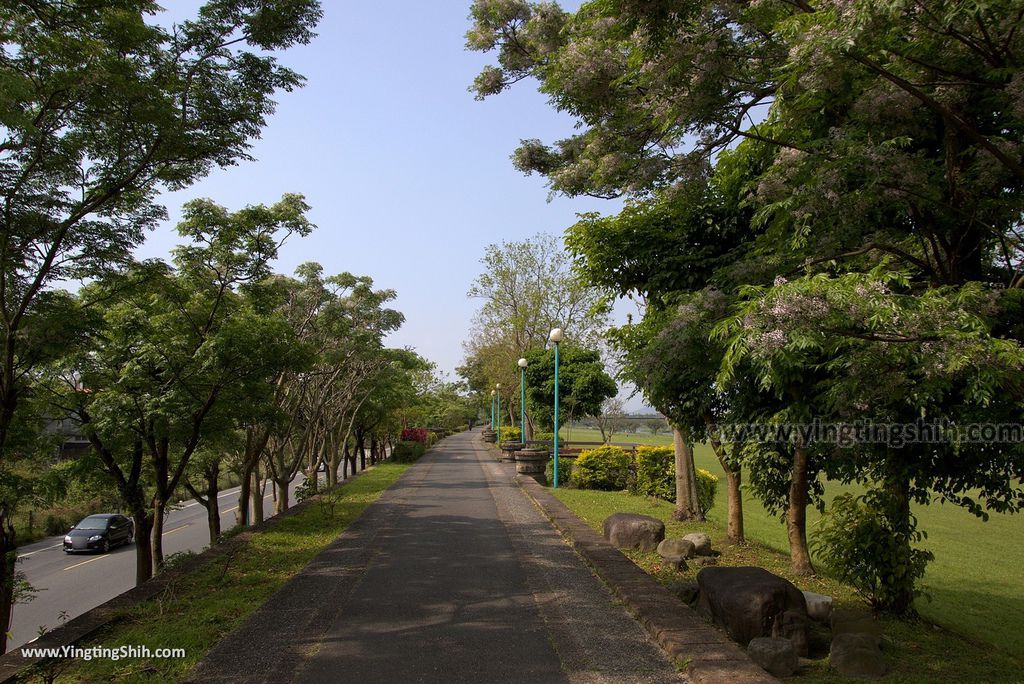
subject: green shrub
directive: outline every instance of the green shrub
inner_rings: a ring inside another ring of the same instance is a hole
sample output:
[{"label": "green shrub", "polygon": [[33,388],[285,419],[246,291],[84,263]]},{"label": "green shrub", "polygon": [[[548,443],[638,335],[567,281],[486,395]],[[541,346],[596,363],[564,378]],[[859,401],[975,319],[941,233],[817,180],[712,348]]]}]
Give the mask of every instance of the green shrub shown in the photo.
[{"label": "green shrub", "polygon": [[533,438],[534,441],[540,441],[553,442],[554,436],[554,432],[535,432]]},{"label": "green shrub", "polygon": [[[635,494],[654,497],[675,503],[675,456],[673,447],[640,446],[636,449],[635,466],[635,475],[630,481],[630,491]],[[707,512],[713,507],[718,485],[718,477],[707,470],[697,468],[696,473],[696,485],[699,505],[702,511]]]},{"label": "green shrub", "polygon": [[295,501],[302,502],[318,493],[317,480],[318,475],[313,476],[315,477],[307,478],[295,488]]},{"label": "green shrub", "polygon": [[391,456],[392,460],[398,463],[410,463],[419,459],[426,452],[426,445],[422,442],[411,440],[407,440],[398,442],[393,449]]},{"label": "green shrub", "polygon": [[629,476],[630,462],[630,455],[623,448],[606,445],[594,449],[583,451],[577,459],[572,469],[572,482],[578,489],[595,489],[611,491],[625,490]]},{"label": "green shrub", "polygon": [[851,586],[877,610],[902,614],[913,611],[913,599],[922,594],[920,583],[927,565],[934,557],[931,552],[913,548],[911,544],[920,542],[926,535],[916,529],[916,517],[892,512],[892,500],[881,491],[873,490],[856,497],[848,493],[836,496],[820,521],[812,542],[815,553],[836,579]]},{"label": "green shrub", "polygon": [[704,469],[696,468],[696,483],[698,498],[698,502],[703,512],[708,512],[713,507],[719,481],[716,475]]},{"label": "green shrub", "polygon": [[521,430],[517,427],[509,427],[501,426],[501,441],[521,441]]},{"label": "green shrub", "polygon": [[439,438],[436,432],[431,431],[427,435],[425,445],[429,448],[436,444]]},{"label": "green shrub", "polygon": [[[559,488],[576,488],[573,479],[573,469],[576,458],[567,458],[559,457]],[[545,473],[548,483],[553,485],[554,479],[554,466],[553,459],[549,459],[546,466]]]},{"label": "green shrub", "polygon": [[672,447],[641,446],[636,449],[635,464],[635,476],[631,481],[631,493],[643,496],[651,496],[668,501],[675,501],[675,486],[674,451]]}]

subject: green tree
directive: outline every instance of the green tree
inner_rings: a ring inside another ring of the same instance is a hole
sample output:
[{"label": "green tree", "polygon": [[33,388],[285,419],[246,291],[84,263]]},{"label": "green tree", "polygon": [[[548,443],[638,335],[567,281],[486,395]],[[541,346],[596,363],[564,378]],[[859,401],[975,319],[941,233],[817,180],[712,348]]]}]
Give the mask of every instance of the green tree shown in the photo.
[{"label": "green tree", "polygon": [[[210,0],[195,19],[170,28],[149,21],[161,8],[151,0],[120,0],[102,3],[44,1],[5,5],[0,11],[0,83],[5,94],[0,103],[0,156],[4,162],[0,180],[0,346],[0,470],[6,469],[20,445],[13,438],[33,421],[17,421],[18,408],[39,368],[61,353],[54,337],[69,320],[62,296],[48,289],[58,282],[96,276],[128,261],[132,250],[165,212],[154,200],[160,188],[183,189],[215,166],[226,167],[247,156],[249,141],[258,135],[273,107],[273,94],[299,86],[302,77],[279,64],[269,52],[308,42],[321,11],[316,0],[277,0],[256,4],[242,0]],[[18,500],[15,495],[0,502],[0,557],[7,559],[0,583],[0,622],[8,623],[16,534],[9,518]],[[6,639],[0,634],[0,650],[5,650]]]},{"label": "green tree", "polygon": [[97,324],[93,336],[57,364],[50,385],[56,405],[78,422],[117,488],[136,525],[137,583],[147,580],[163,563],[163,523],[167,507],[184,478],[191,459],[208,432],[233,429],[269,400],[274,387],[267,381],[294,360],[294,335],[286,320],[265,307],[258,290],[281,243],[291,234],[305,235],[312,228],[304,216],[307,207],[299,196],[287,195],[272,207],[254,206],[232,213],[206,200],[187,203],[178,231],[189,242],[175,250],[175,269],[161,261],[140,266],[125,277],[135,279],[133,287],[120,288],[122,277],[101,280],[82,289],[82,315],[91,315]]},{"label": "green tree", "polygon": [[[603,402],[617,395],[618,389],[613,379],[606,372],[598,351],[562,344],[559,355],[559,395],[561,418],[564,425],[585,417],[599,415]],[[530,365],[526,368],[527,400],[537,421],[546,428],[553,428],[554,394],[554,349],[535,348],[528,351],[525,357]]]}]

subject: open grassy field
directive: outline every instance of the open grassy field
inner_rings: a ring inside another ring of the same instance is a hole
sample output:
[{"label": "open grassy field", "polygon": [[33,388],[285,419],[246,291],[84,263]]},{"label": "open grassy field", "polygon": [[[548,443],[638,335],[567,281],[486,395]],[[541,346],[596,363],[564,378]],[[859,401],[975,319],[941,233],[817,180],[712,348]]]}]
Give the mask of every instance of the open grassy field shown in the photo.
[{"label": "open grassy field", "polygon": [[[919,600],[917,607],[922,615],[971,639],[991,644],[1011,654],[1024,653],[1024,550],[1019,542],[1024,538],[1024,515],[993,514],[987,523],[954,506],[936,503],[914,509],[921,528],[929,534],[923,546],[936,555],[925,576],[925,587],[932,600]],[[757,500],[748,494],[744,498],[746,536],[779,551],[788,551],[785,527],[777,518],[769,516]],[[708,517],[713,521],[724,526],[726,515],[724,474],[709,446],[700,445],[695,451],[697,466],[719,475],[721,483],[714,507]],[[616,433],[612,442],[624,443],[671,444],[670,435],[630,434]],[[559,432],[564,440],[600,441],[599,431],[575,428]],[[825,497],[830,498],[844,491],[862,491],[857,488],[829,482]],[[820,517],[815,510],[809,513],[809,533],[813,542],[814,526]]]},{"label": "open grassy field", "polygon": [[[891,671],[883,681],[920,684],[935,682],[1020,682],[1024,664],[1019,657],[966,639],[950,631],[936,628],[926,621],[906,622],[889,619],[883,623],[883,649]],[[868,608],[849,588],[825,576],[798,578],[789,573],[788,555],[758,543],[750,543],[740,546],[725,544],[724,525],[714,520],[705,523],[677,522],[670,520],[673,504],[647,497],[634,496],[624,492],[611,492],[559,489],[554,494],[594,529],[600,531],[603,520],[612,513],[622,511],[654,516],[666,521],[667,535],[677,537],[693,531],[701,531],[711,536],[713,546],[721,552],[719,565],[757,565],[789,579],[800,588],[833,596],[836,607],[868,613]],[[828,634],[812,630],[811,637],[811,654],[817,661],[801,668],[799,676],[791,680],[808,684],[829,683],[847,681],[828,669],[826,659]],[[695,580],[696,570],[692,566],[681,573],[667,567],[655,552],[626,551],[626,555],[670,589],[675,581]]]}]

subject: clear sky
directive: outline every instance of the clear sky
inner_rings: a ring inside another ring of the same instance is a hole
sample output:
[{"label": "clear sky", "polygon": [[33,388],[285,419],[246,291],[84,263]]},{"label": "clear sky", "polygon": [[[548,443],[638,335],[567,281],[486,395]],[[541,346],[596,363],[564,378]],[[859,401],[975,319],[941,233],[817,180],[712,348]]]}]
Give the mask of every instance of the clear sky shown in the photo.
[{"label": "clear sky", "polygon": [[[372,276],[377,286],[398,291],[396,307],[406,315],[406,325],[389,339],[390,346],[410,346],[448,372],[462,360],[462,343],[477,305],[465,293],[480,270],[479,260],[487,244],[524,238],[541,231],[560,235],[582,211],[615,212],[619,205],[602,200],[556,198],[550,202],[543,178],[524,176],[514,169],[509,158],[521,138],[557,139],[572,133],[572,120],[553,111],[531,83],[524,83],[500,96],[477,103],[467,88],[489,56],[464,50],[464,34],[469,25],[469,0],[348,2],[323,0],[324,16],[314,42],[285,52],[282,61],[309,79],[304,89],[278,95],[279,108],[251,152],[257,161],[216,172],[186,190],[163,196],[172,219],[149,237],[139,257],[165,257],[177,239],[173,231],[183,201],[206,196],[233,210],[248,204],[275,202],[285,191],[305,194],[318,228],[311,236],[286,244],[276,269],[289,274],[302,261],[318,260],[329,274],[344,271]],[[166,0],[170,17],[189,17],[200,4],[198,0]]]}]

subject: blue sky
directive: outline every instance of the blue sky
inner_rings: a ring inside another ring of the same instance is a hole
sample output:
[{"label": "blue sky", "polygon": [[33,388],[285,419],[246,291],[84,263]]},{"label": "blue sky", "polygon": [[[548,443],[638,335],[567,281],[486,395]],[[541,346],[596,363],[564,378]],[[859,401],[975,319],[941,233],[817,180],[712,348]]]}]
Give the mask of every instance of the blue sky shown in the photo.
[{"label": "blue sky", "polygon": [[[163,196],[172,220],[152,234],[138,253],[140,257],[165,257],[177,239],[173,231],[183,201],[205,196],[233,210],[253,203],[272,203],[286,191],[305,194],[318,228],[311,236],[286,244],[276,269],[289,274],[302,261],[318,260],[329,273],[348,271],[371,276],[378,287],[397,289],[396,307],[406,315],[406,325],[389,339],[391,346],[411,346],[449,372],[462,360],[462,343],[478,303],[465,297],[486,245],[503,240],[518,240],[540,232],[559,234],[583,211],[614,212],[619,205],[602,200],[557,198],[550,202],[543,178],[522,176],[508,159],[521,138],[557,139],[572,133],[572,120],[552,110],[530,82],[500,96],[478,103],[466,88],[490,56],[465,51],[463,36],[468,27],[469,0],[356,2],[323,1],[325,14],[313,43],[285,52],[282,61],[308,78],[305,89],[279,95],[278,110],[251,151],[257,161],[218,171],[188,189]],[[197,0],[176,0],[165,4],[175,18],[189,17],[201,3]]]}]

